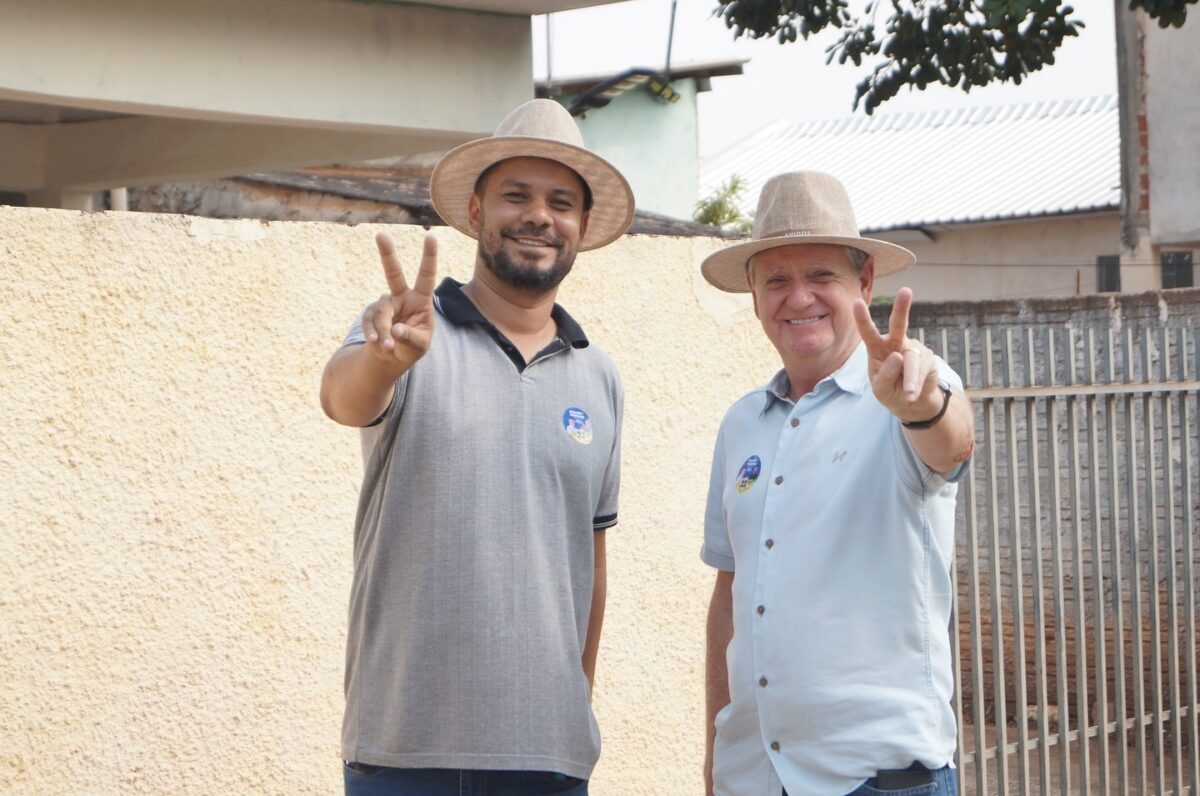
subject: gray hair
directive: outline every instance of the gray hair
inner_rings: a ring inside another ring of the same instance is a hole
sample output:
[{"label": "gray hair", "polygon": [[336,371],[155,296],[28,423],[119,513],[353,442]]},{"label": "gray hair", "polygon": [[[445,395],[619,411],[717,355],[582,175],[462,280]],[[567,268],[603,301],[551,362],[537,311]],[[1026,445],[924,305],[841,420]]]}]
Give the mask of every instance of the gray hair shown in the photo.
[{"label": "gray hair", "polygon": [[[839,246],[845,251],[848,260],[856,276],[861,276],[865,268],[866,263],[870,256],[867,252],[848,245]],[[747,258],[745,267],[747,279],[752,282],[751,273],[751,263],[755,254]]]},{"label": "gray hair", "polygon": [[870,255],[866,252],[850,246],[845,246],[844,248],[856,276],[861,276],[865,268],[866,262]]}]

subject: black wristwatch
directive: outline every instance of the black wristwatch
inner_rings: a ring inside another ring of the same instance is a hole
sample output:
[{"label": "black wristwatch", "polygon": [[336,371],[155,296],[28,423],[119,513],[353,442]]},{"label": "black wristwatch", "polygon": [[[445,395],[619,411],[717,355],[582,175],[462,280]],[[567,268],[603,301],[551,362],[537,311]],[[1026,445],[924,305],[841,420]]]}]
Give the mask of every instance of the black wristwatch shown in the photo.
[{"label": "black wristwatch", "polygon": [[921,421],[902,421],[902,426],[907,429],[914,430],[922,430],[930,428],[939,422],[947,410],[951,396],[951,391],[949,387],[939,381],[938,386],[944,396],[942,406],[935,416],[927,420]]}]

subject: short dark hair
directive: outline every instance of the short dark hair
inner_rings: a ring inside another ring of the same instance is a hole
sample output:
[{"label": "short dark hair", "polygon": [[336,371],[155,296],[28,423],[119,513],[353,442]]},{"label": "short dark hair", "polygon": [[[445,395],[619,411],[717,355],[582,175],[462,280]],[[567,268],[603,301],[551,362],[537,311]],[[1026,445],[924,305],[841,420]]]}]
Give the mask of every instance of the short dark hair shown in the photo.
[{"label": "short dark hair", "polygon": [[[474,184],[473,193],[482,200],[486,187],[486,183],[491,174],[503,160],[490,165],[479,174]],[[579,173],[564,164],[559,163],[571,171],[580,182],[583,188],[583,212],[589,212],[593,205],[593,195],[589,185]]]}]

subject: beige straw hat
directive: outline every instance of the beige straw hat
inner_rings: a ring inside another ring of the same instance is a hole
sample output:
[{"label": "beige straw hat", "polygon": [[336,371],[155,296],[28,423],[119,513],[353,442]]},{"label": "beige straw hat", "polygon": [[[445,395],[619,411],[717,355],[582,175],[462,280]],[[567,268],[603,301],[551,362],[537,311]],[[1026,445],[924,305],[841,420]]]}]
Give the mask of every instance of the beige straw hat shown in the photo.
[{"label": "beige straw hat", "polygon": [[847,192],[842,184],[830,174],[807,171],[781,174],[771,178],[763,187],[755,214],[752,239],[716,252],[705,259],[700,268],[705,279],[719,289],[729,292],[749,292],[747,264],[751,256],[768,249],[797,244],[829,244],[849,246],[865,252],[874,258],[874,273],[876,277],[899,271],[916,263],[915,255],[903,247],[883,241],[861,237]]},{"label": "beige straw hat", "polygon": [[463,144],[444,155],[435,166],[431,178],[430,190],[434,208],[442,219],[464,234],[475,237],[468,225],[468,203],[478,176],[495,163],[512,157],[539,157],[559,162],[577,172],[591,190],[593,201],[586,232],[580,244],[581,251],[599,248],[619,238],[632,223],[635,207],[633,193],[627,181],[614,166],[586,149],[579,129],[566,109],[554,100],[534,99],[519,106],[500,123],[492,137],[479,139]]}]

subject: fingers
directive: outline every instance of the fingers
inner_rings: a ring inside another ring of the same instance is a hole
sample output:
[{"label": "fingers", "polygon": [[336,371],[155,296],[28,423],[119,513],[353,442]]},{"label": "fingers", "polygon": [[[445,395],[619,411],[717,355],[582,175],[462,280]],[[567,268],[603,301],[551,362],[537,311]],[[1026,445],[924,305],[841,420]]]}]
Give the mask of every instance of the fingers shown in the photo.
[{"label": "fingers", "polygon": [[894,343],[898,344],[906,337],[909,320],[909,313],[912,302],[912,290],[907,287],[901,287],[895,298],[889,322],[889,339]]},{"label": "fingers", "polygon": [[437,254],[438,244],[436,235],[429,233],[424,240],[422,258],[415,285],[415,289],[426,296],[432,296],[434,291],[437,272]]},{"label": "fingers", "polygon": [[410,340],[412,336],[412,328],[402,323],[396,323],[391,326],[390,335],[395,341],[406,342]]},{"label": "fingers", "polygon": [[854,317],[861,337],[867,345],[869,351],[875,353],[884,343],[883,339],[875,325],[865,302],[860,299],[854,302],[853,309]]},{"label": "fingers", "polygon": [[902,389],[905,400],[911,403],[932,391],[937,379],[937,368],[934,355],[928,347],[910,340],[903,354],[904,361],[902,383]]},{"label": "fingers", "polygon": [[[904,368],[904,358],[900,352],[893,351],[882,360],[873,378],[877,386],[877,395],[879,386],[886,385],[893,385],[902,377]],[[889,392],[894,391],[894,386],[889,386],[884,389]]]},{"label": "fingers", "polygon": [[923,359],[922,350],[915,347],[909,347],[902,352],[903,360],[903,367],[902,388],[904,396],[907,401],[913,401],[919,396],[925,373],[922,373],[922,365]]},{"label": "fingers", "polygon": [[402,295],[407,289],[407,284],[396,248],[390,236],[385,233],[379,233],[376,237],[376,242],[389,291],[393,295]]},{"label": "fingers", "polygon": [[394,342],[392,338],[391,329],[394,312],[390,296],[384,296],[368,311],[369,321],[368,329],[368,318],[364,316],[364,331],[368,342],[378,342],[383,349],[390,350],[394,348]]}]

